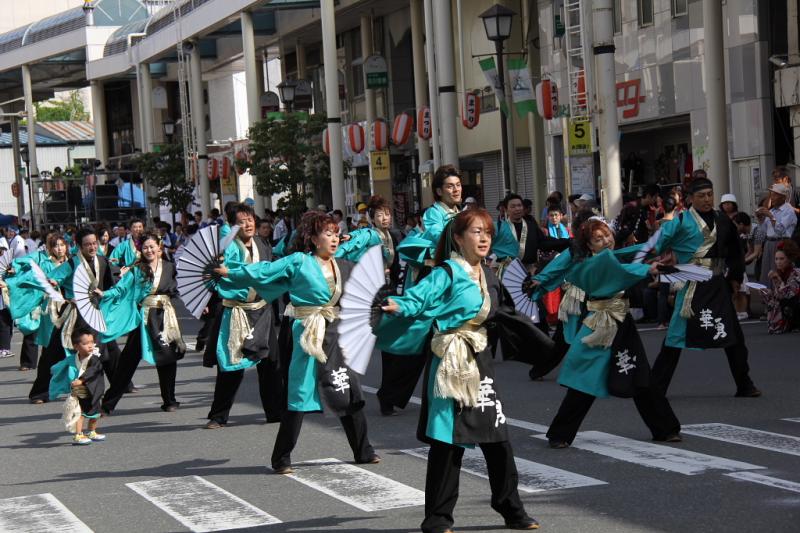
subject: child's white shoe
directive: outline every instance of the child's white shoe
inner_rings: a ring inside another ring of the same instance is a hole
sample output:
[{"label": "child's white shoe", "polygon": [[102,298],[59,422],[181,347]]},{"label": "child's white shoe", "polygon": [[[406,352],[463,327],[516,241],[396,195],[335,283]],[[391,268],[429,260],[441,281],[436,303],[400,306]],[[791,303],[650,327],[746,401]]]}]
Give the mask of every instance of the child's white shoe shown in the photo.
[{"label": "child's white shoe", "polygon": [[82,433],[76,433],[73,438],[72,445],[82,446],[83,445],[88,445],[92,443],[92,439]]},{"label": "child's white shoe", "polygon": [[96,431],[91,431],[85,436],[92,441],[96,442],[100,442],[105,440],[106,439],[106,435],[97,433]]}]

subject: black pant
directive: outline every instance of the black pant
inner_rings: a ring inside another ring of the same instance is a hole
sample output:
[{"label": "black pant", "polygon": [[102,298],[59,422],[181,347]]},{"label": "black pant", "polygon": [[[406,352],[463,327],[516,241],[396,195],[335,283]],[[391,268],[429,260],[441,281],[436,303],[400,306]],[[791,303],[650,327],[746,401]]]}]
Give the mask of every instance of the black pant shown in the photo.
[{"label": "black pant", "polygon": [[[138,328],[129,334],[125,347],[118,359],[114,374],[109,380],[110,386],[104,394],[102,408],[108,412],[112,412],[121,398],[127,391],[141,359],[142,344],[140,331]],[[177,361],[169,364],[156,367],[163,404],[161,409],[174,405],[179,405],[175,398],[175,386],[177,367]]]},{"label": "black pant", "polygon": [[[275,365],[267,360],[261,360],[256,366],[258,376],[259,392],[265,415],[268,421],[275,421],[280,418],[286,402],[281,403],[281,373],[275,370]],[[207,418],[221,423],[226,424],[238,390],[244,377],[245,370],[240,370],[224,372],[217,367],[217,372],[213,402]]]},{"label": "black pant", "polygon": [[[736,344],[725,349],[731,373],[736,384],[737,392],[744,392],[755,387],[749,375],[748,351],[743,339],[741,328],[737,321],[735,326],[740,341]],[[666,395],[681,354],[681,348],[669,347],[664,343],[653,365],[651,373],[651,385],[659,394]]]},{"label": "black pant", "polygon": [[116,341],[114,340],[109,342],[99,344],[99,348],[101,356],[101,360],[105,376],[108,382],[110,383],[114,377],[121,357],[121,351]]},{"label": "black pant", "polygon": [[[451,528],[454,522],[453,513],[458,497],[459,477],[464,449],[463,447],[435,441],[431,444],[428,456],[425,492],[425,518],[421,525],[422,531],[428,533],[440,533]],[[503,516],[506,522],[516,522],[528,518],[518,492],[518,476],[512,448],[509,441],[494,443],[480,443],[487,466],[491,490],[491,507]]]},{"label": "black pant", "polygon": [[43,348],[37,369],[37,375],[32,386],[29,396],[30,400],[36,400],[49,401],[49,386],[51,378],[51,367],[67,357],[61,341],[61,330],[54,327],[48,346]]},{"label": "black pant", "polygon": [[10,350],[13,330],[13,321],[10,312],[8,308],[0,309],[0,350]]},{"label": "black pant", "polygon": [[38,333],[34,332],[23,336],[20,355],[20,367],[26,367],[32,369],[37,368],[39,346],[38,348],[35,342],[37,334]]},{"label": "black pant", "polygon": [[[633,399],[641,417],[651,432],[654,440],[664,440],[667,436],[678,433],[680,429],[680,424],[666,398],[653,388],[640,388]],[[547,433],[547,439],[572,443],[582,422],[595,400],[595,396],[567,387],[567,393]]]},{"label": "black pant", "polygon": [[382,371],[381,386],[376,394],[382,406],[385,404],[401,408],[405,408],[415,389],[426,363],[426,357],[420,354],[410,355],[399,355],[381,351],[382,365]]},{"label": "black pant", "polygon": [[[291,465],[291,453],[296,445],[300,432],[305,413],[296,411],[285,411],[282,416],[279,430],[275,442],[271,460],[272,467],[276,469]],[[362,409],[350,414],[339,418],[355,458],[356,463],[368,462],[375,454],[374,450],[369,441],[367,429],[367,421]]]}]

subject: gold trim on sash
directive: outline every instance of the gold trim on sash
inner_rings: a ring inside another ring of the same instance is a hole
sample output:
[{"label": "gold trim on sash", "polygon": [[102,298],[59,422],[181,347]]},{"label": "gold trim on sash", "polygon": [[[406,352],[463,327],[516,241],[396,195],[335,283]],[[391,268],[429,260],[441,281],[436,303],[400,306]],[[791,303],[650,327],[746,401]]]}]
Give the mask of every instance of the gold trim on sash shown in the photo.
[{"label": "gold trim on sash", "polygon": [[[703,242],[693,256],[689,263],[707,267],[710,267],[712,262],[711,258],[705,258],[706,255],[716,242],[717,229],[716,224],[713,230],[709,230],[708,226],[692,205],[688,211],[702,232],[703,238]],[[689,281],[680,312],[680,316],[685,319],[693,318],[694,314],[691,307],[697,285],[697,281]]]},{"label": "gold trim on sash", "polygon": [[611,346],[618,331],[618,324],[624,320],[629,310],[629,301],[620,294],[608,299],[586,301],[588,312],[594,313],[584,319],[583,324],[593,332],[581,339],[586,346],[601,346],[607,348]]}]

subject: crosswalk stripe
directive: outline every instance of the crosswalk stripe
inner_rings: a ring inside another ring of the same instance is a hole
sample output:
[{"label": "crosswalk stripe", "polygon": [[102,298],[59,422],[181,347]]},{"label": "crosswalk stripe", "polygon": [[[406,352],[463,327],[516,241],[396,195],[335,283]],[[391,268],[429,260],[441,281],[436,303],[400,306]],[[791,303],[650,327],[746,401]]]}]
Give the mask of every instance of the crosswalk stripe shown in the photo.
[{"label": "crosswalk stripe", "polygon": [[366,512],[370,512],[422,505],[424,504],[424,493],[417,489],[367,470],[334,458],[325,458],[293,464],[294,473],[287,476],[292,478],[303,484]]},{"label": "crosswalk stripe", "polygon": [[[538,433],[546,433],[548,428],[547,426],[509,417],[506,417],[506,422],[508,425],[531,431]],[[362,391],[372,394],[377,394],[378,389],[366,385],[362,385]],[[421,400],[419,397],[413,396],[409,399],[409,403],[417,405],[421,405]]]},{"label": "crosswalk stripe", "polygon": [[800,456],[800,438],[793,436],[726,424],[716,423],[708,423],[683,426],[681,431],[686,434],[731,443],[798,456]]},{"label": "crosswalk stripe", "polygon": [[[588,486],[606,485],[606,482],[579,474],[523,459],[515,456],[515,462],[517,467],[519,479],[519,490],[526,493],[534,493],[552,490],[583,487]],[[466,449],[462,461],[462,471],[484,479],[488,479],[486,463],[482,453],[477,449]],[[399,450],[404,453],[427,460],[429,447]]]},{"label": "crosswalk stripe", "polygon": [[0,500],[0,531],[11,533],[92,533],[91,529],[79,519],[53,495],[49,493],[18,497]]},{"label": "crosswalk stripe", "polygon": [[125,484],[131,489],[192,531],[197,533],[256,527],[280,523],[280,520],[216,485],[198,476],[184,476],[186,477],[165,478]]},{"label": "crosswalk stripe", "polygon": [[[715,470],[728,471],[733,471],[761,469],[765,467],[689,451],[676,447],[672,447],[639,441],[602,432],[594,431],[579,432],[572,445],[573,448],[581,449],[623,461],[661,470],[688,475],[693,475]],[[547,439],[545,435],[537,435],[532,438]]]},{"label": "crosswalk stripe", "polygon": [[780,479],[752,472],[734,472],[725,474],[724,475],[737,479],[755,483],[793,492],[800,493],[800,483]]}]

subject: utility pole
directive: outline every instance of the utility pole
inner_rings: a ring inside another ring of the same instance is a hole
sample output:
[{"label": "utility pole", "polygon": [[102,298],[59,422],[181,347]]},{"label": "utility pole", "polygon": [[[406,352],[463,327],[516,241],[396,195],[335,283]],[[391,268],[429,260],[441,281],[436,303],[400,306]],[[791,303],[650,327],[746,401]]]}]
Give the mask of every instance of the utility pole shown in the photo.
[{"label": "utility pole", "polygon": [[705,75],[706,102],[709,166],[708,175],[714,186],[715,202],[719,201],[720,196],[730,190],[727,125],[722,16],[722,8],[720,0],[703,0],[704,52],[703,64]]},{"label": "utility pole", "polygon": [[342,148],[341,116],[339,106],[337,54],[336,47],[335,12],[333,0],[320,0],[320,11],[322,30],[323,57],[326,97],[326,109],[330,149],[330,159],[332,202],[332,209],[345,210],[345,195]]},{"label": "utility pole", "polygon": [[597,86],[597,102],[600,156],[603,191],[603,209],[605,216],[610,218],[615,216],[622,210],[622,196],[617,105],[615,62],[614,56],[615,52],[613,21],[613,0],[593,0],[593,24],[594,32],[593,48]]}]

